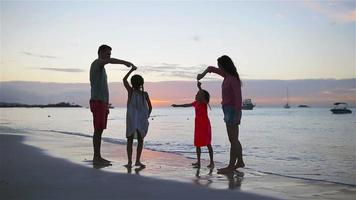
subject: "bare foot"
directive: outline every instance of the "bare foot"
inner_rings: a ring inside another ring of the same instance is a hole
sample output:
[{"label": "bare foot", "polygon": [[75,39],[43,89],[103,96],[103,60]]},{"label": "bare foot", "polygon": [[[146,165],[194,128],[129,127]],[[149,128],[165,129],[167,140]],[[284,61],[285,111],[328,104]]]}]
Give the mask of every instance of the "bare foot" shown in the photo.
[{"label": "bare foot", "polygon": [[124,165],[124,167],[129,168],[133,167],[132,166],[132,162],[128,162],[128,164]]},{"label": "bare foot", "polygon": [[108,160],[101,157],[101,159],[100,157],[101,162],[109,163],[112,162]]},{"label": "bare foot", "polygon": [[144,164],[140,162],[136,162],[135,165],[136,166],[140,166],[138,167],[143,168],[147,166],[145,165]]},{"label": "bare foot", "polygon": [[96,164],[110,164],[110,161],[105,159],[101,157],[97,158],[93,158],[93,163]]},{"label": "bare foot", "polygon": [[214,168],[215,164],[214,166],[214,162],[212,162],[206,167],[210,168]]},{"label": "bare foot", "polygon": [[230,174],[234,172],[234,167],[228,166],[227,167],[218,169],[217,175],[218,174]]},{"label": "bare foot", "polygon": [[239,162],[235,165],[235,169],[242,168],[246,167],[245,166],[244,162],[242,161],[243,162]]},{"label": "bare foot", "polygon": [[200,162],[195,162],[197,163],[192,163],[193,168],[200,168]]}]

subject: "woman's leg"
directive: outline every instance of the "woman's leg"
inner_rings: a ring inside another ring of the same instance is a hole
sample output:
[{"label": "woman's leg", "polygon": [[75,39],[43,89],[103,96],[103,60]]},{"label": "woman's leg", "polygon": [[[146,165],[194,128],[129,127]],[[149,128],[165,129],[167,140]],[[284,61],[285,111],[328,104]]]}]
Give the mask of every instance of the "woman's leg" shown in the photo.
[{"label": "woman's leg", "polygon": [[239,126],[237,126],[237,160],[238,158],[235,168],[243,168],[245,165],[243,160],[242,151],[242,146],[238,138],[239,136]]},{"label": "woman's leg", "polygon": [[132,151],[133,139],[133,135],[127,138],[127,150],[128,164],[124,166],[131,167],[132,163]]},{"label": "woman's leg", "polygon": [[227,131],[229,139],[230,145],[230,159],[229,164],[228,166],[224,168],[218,169],[220,174],[221,173],[224,174],[233,172],[235,168],[235,165],[238,153],[238,139],[236,134],[238,125],[232,124],[226,124]]},{"label": "woman's leg", "polygon": [[230,156],[229,167],[234,167],[235,165],[238,154],[238,137],[236,133],[237,133],[238,125],[226,125],[227,127],[228,135],[230,143]]}]

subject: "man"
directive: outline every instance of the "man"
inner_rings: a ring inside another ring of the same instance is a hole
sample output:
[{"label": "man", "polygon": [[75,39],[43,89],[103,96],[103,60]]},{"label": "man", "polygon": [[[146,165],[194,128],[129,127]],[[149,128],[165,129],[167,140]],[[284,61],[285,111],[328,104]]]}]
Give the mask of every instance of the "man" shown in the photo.
[{"label": "man", "polygon": [[106,127],[107,123],[107,117],[109,113],[109,106],[108,108],[109,100],[109,94],[107,78],[105,67],[106,64],[122,64],[128,67],[135,66],[131,63],[120,59],[111,58],[111,53],[112,47],[105,45],[101,45],[98,50],[98,59],[94,60],[91,65],[90,72],[91,95],[90,102],[90,108],[93,115],[93,123],[94,127],[93,142],[94,153],[93,160],[93,164],[109,164],[111,162],[101,157],[100,149],[101,147],[101,139],[103,131]]}]

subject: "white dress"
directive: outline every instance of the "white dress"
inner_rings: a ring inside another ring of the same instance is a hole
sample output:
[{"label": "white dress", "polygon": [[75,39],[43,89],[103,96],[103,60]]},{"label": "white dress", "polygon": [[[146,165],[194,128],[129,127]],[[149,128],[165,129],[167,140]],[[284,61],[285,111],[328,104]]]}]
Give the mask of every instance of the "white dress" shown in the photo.
[{"label": "white dress", "polygon": [[126,137],[129,137],[133,135],[136,140],[137,136],[137,129],[143,139],[146,135],[148,131],[149,122],[148,121],[149,110],[146,99],[144,95],[146,94],[141,91],[133,90],[131,97],[128,102],[127,106],[126,123]]}]

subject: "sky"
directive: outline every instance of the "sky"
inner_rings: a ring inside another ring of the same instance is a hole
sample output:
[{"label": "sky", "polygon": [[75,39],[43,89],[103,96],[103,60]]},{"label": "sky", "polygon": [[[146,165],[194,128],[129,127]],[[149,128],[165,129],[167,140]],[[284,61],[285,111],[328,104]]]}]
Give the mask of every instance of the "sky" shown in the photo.
[{"label": "sky", "polygon": [[[303,1],[298,1],[137,1],[0,1],[1,32],[1,71],[0,81],[33,81],[67,83],[88,83],[90,63],[97,58],[97,47],[102,44],[108,44],[113,48],[112,57],[127,60],[138,66],[137,73],[142,74],[146,81],[152,82],[167,81],[193,81],[198,73],[203,71],[207,65],[215,65],[218,57],[225,54],[230,56],[234,61],[242,79],[292,80],[297,79],[345,79],[356,78],[355,49],[356,44],[355,35],[356,8],[355,1]],[[108,82],[120,82],[128,69],[121,65],[107,65]],[[205,80],[220,80],[217,76],[211,75]]]}]

